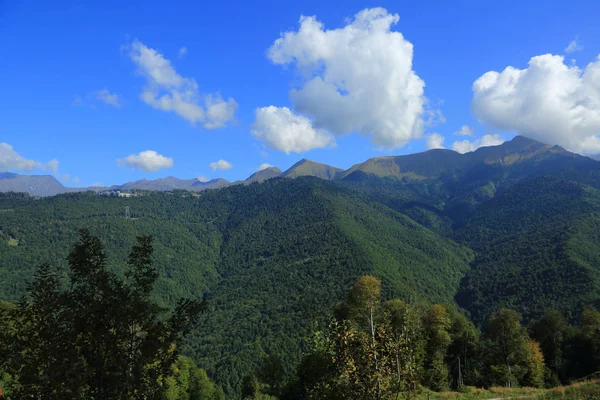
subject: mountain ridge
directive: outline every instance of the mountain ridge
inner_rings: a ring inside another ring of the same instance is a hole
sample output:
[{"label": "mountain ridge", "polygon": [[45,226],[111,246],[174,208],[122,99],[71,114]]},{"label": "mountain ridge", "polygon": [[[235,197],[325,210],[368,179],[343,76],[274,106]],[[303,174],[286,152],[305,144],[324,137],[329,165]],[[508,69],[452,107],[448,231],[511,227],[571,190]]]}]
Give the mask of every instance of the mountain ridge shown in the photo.
[{"label": "mountain ridge", "polygon": [[63,185],[51,175],[22,175],[8,172],[0,174],[0,192],[23,192],[35,196],[50,196],[58,194],[79,191],[96,191],[143,190],[155,191],[188,190],[197,192],[210,189],[218,189],[232,185],[253,183],[275,178],[295,178],[305,176],[311,176],[330,181],[359,180],[367,176],[397,179],[405,182],[438,179],[444,176],[460,175],[476,166],[495,167],[514,167],[528,162],[537,164],[561,158],[572,163],[597,163],[598,159],[572,153],[559,146],[548,145],[522,136],[516,136],[512,139],[496,146],[481,147],[472,152],[462,154],[448,149],[434,149],[423,152],[405,155],[374,157],[354,165],[346,170],[303,158],[283,172],[278,167],[270,167],[252,174],[246,180],[230,182],[222,178],[217,178],[204,182],[197,179],[182,179],[171,176],[152,180],[143,179],[109,187],[70,188]]}]

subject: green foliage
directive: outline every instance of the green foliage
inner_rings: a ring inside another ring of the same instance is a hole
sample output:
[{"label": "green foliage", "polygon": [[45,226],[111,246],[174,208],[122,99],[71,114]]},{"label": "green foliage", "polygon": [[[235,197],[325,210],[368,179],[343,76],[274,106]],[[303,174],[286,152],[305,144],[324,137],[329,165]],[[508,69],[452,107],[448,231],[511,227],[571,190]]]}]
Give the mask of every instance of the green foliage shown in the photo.
[{"label": "green foliage", "polygon": [[179,356],[175,364],[172,365],[173,374],[165,379],[164,400],[225,400],[225,396],[221,389],[212,382],[210,380],[204,370],[198,368],[189,357]]},{"label": "green foliage", "polygon": [[[127,255],[137,236],[153,235],[157,277],[151,297],[160,307],[175,307],[177,298],[210,299],[211,312],[187,338],[182,350],[231,396],[239,395],[243,376],[258,370],[266,354],[279,354],[284,380],[294,381],[294,370],[310,347],[304,339],[316,330],[326,330],[329,312],[359,276],[372,275],[381,279],[381,302],[367,336],[387,335],[381,346],[397,346],[413,334],[401,330],[386,316],[386,300],[399,298],[411,304],[444,304],[451,319],[444,369],[437,371],[439,387],[482,384],[493,371],[483,361],[492,339],[480,339],[474,326],[460,317],[454,299],[479,329],[503,306],[523,314],[525,322],[542,316],[549,306],[559,311],[570,324],[576,322],[583,307],[598,303],[600,290],[600,175],[597,162],[522,137],[498,147],[484,148],[465,155],[439,150],[412,156],[378,158],[352,168],[342,176],[335,171],[304,162],[309,173],[325,172],[330,182],[312,178],[270,179],[260,184],[240,185],[215,191],[158,193],[140,192],[129,198],[78,192],[39,200],[16,194],[0,195],[0,298],[15,302],[23,295],[37,265],[50,262],[61,267],[80,228],[87,227],[106,244],[106,270],[120,279],[136,280],[128,274]],[[599,363],[593,355],[597,340],[587,331],[568,328],[560,345],[551,350],[543,333],[530,333],[538,340],[551,372],[547,382],[585,375]],[[353,317],[350,303],[336,310],[338,322]],[[424,340],[415,353],[424,364],[428,349]],[[495,374],[501,385],[507,373],[498,362]],[[376,353],[379,366],[391,351],[378,349]],[[69,277],[56,273],[57,285],[64,285]],[[551,360],[560,350],[564,362],[560,366]],[[365,318],[350,328],[365,330]],[[129,207],[133,218],[125,218],[124,207]],[[306,372],[303,379],[321,382]],[[365,344],[358,341],[353,349],[357,351]]]},{"label": "green foliage", "polygon": [[127,278],[124,282],[107,269],[107,259],[101,241],[84,229],[69,255],[69,288],[62,288],[60,271],[43,263],[36,271],[33,282],[28,286],[29,298],[21,301],[16,308],[6,307],[2,312],[0,343],[3,353],[0,362],[0,369],[17,380],[10,394],[11,398],[78,399],[90,398],[105,399],[156,398],[163,391],[162,385],[177,357],[177,347],[195,322],[203,304],[182,299],[169,317],[149,298],[157,274],[151,265],[152,241],[147,237],[139,238],[129,257]]}]

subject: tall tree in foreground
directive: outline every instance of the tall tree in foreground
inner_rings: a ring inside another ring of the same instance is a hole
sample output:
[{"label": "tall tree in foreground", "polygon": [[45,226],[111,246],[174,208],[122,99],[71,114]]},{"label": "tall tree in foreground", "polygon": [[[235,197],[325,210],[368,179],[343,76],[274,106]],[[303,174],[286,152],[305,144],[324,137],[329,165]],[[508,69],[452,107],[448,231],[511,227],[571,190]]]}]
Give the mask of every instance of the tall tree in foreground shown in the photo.
[{"label": "tall tree in foreground", "polygon": [[448,380],[448,369],[445,360],[448,348],[452,341],[450,336],[451,320],[446,308],[442,305],[438,304],[431,307],[427,312],[424,318],[424,324],[427,335],[427,350],[425,382],[427,386],[437,391],[447,390],[449,385]]},{"label": "tall tree in foreground", "polygon": [[563,349],[567,328],[567,324],[562,314],[556,310],[548,310],[540,319],[532,323],[530,329],[532,338],[538,342],[543,353],[544,358],[550,371],[549,384],[553,386],[558,385],[561,380],[565,380],[563,364]]},{"label": "tall tree in foreground", "polygon": [[11,331],[0,336],[0,347],[5,348],[6,356],[0,360],[0,369],[17,378],[18,384],[11,398],[76,399],[138,399],[159,398],[164,389],[166,379],[173,373],[172,367],[178,356],[177,348],[183,337],[195,324],[205,304],[192,300],[181,300],[169,316],[151,300],[151,290],[158,276],[151,262],[152,242],[150,237],[140,237],[128,260],[129,270],[124,281],[108,270],[107,258],[101,241],[83,229],[69,256],[69,284],[67,289],[62,288],[60,272],[47,265],[40,266],[29,289],[30,298],[19,303],[18,308],[4,312],[3,325],[11,327]]},{"label": "tall tree in foreground", "polygon": [[525,364],[529,354],[529,347],[527,343],[528,338],[525,329],[521,324],[521,315],[515,311],[507,309],[502,309],[489,319],[487,336],[492,340],[493,344],[490,368],[492,372],[492,381],[496,380],[496,384],[504,383],[508,387],[516,386],[526,372]]}]

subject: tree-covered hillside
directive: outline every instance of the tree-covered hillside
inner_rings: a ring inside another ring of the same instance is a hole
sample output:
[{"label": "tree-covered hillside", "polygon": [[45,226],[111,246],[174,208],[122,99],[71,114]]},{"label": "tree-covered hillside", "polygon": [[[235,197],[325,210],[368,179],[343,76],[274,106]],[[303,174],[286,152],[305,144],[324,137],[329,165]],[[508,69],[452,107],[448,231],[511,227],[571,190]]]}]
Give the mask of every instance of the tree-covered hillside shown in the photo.
[{"label": "tree-covered hillside", "polygon": [[598,239],[600,224],[600,191],[585,185],[550,177],[541,177],[512,187],[482,206],[472,215],[456,225],[456,239],[472,247],[478,254],[469,272],[463,280],[457,298],[458,304],[470,311],[475,321],[482,322],[500,307],[508,307],[523,313],[526,318],[537,317],[549,308],[559,309],[570,319],[575,319],[584,306],[600,299],[600,243]]},{"label": "tree-covered hillside", "polygon": [[[2,297],[15,300],[22,294],[35,266],[41,262],[64,263],[68,243],[72,242],[78,229],[87,226],[106,243],[109,258],[118,269],[137,234],[154,235],[159,275],[156,294],[164,305],[177,296],[208,297],[213,311],[189,340],[188,353],[230,391],[236,390],[242,376],[254,368],[265,353],[280,353],[289,369],[300,358],[304,337],[326,319],[328,311],[357,277],[368,272],[382,276],[385,293],[391,297],[450,303],[472,256],[471,251],[437,235],[408,218],[380,204],[366,200],[363,196],[316,178],[270,180],[260,184],[237,186],[195,195],[183,192],[167,193],[144,193],[128,198],[82,193],[39,199],[7,195],[0,200]],[[125,218],[125,207],[129,207],[131,218]]]},{"label": "tree-covered hillside", "polygon": [[[541,316],[548,307],[558,309],[572,322],[577,321],[583,308],[600,302],[600,165],[597,161],[520,137],[510,142],[463,155],[447,151],[372,160],[331,181],[313,177],[279,178],[196,193],[187,191],[159,192],[132,191],[125,196],[90,193],[72,193],[42,199],[14,193],[0,195],[0,300],[16,301],[22,296],[36,266],[44,262],[62,266],[79,229],[87,228],[104,242],[113,272],[123,275],[127,253],[138,236],[153,235],[158,275],[154,296],[161,305],[171,306],[178,297],[208,298],[211,310],[186,342],[185,352],[229,393],[238,393],[243,375],[257,368],[264,356],[280,357],[285,372],[291,375],[306,345],[305,337],[325,324],[330,311],[358,277],[367,274],[381,278],[383,299],[399,298],[411,301],[445,304],[449,310],[461,305],[480,326],[503,306],[521,312],[525,321]],[[389,172],[400,167],[401,175],[377,173],[377,165]]]}]

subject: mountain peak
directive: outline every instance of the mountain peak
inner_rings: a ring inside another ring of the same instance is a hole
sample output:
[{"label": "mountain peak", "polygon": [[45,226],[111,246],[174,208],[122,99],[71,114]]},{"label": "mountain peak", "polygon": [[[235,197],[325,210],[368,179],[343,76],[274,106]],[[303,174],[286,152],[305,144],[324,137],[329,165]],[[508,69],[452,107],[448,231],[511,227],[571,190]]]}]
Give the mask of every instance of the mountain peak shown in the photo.
[{"label": "mountain peak", "polygon": [[303,176],[312,176],[327,180],[334,180],[338,174],[344,170],[304,158],[296,163],[282,174],[283,177],[292,178]]},{"label": "mountain peak", "polygon": [[282,172],[279,168],[275,167],[268,167],[254,173],[245,180],[243,184],[248,184],[256,182],[260,183],[266,180],[280,176]]}]

